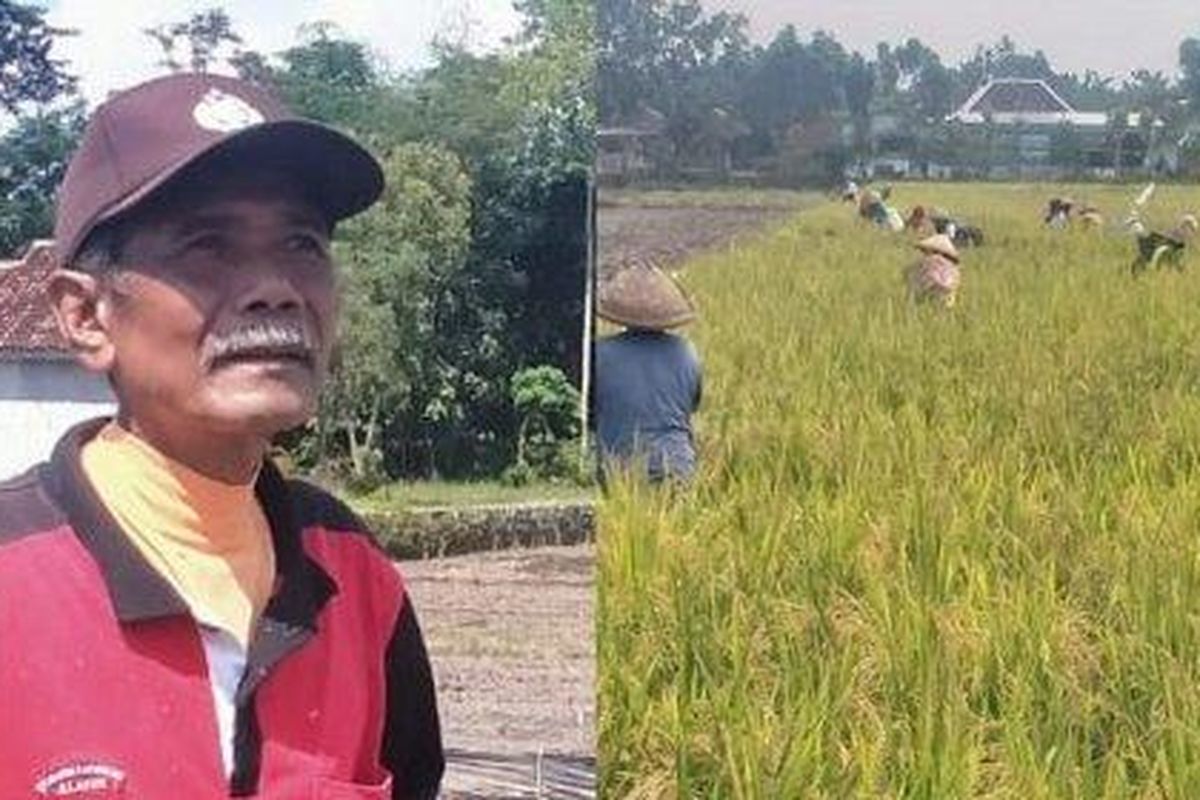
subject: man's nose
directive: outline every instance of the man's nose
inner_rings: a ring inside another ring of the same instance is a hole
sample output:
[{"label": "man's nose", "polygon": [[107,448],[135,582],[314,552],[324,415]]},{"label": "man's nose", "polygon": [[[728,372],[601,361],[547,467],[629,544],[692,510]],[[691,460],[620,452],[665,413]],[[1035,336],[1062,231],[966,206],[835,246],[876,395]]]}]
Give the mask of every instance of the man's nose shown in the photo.
[{"label": "man's nose", "polygon": [[262,270],[257,272],[239,297],[238,310],[244,313],[266,313],[295,310],[303,306],[302,298],[292,282],[273,271]]}]

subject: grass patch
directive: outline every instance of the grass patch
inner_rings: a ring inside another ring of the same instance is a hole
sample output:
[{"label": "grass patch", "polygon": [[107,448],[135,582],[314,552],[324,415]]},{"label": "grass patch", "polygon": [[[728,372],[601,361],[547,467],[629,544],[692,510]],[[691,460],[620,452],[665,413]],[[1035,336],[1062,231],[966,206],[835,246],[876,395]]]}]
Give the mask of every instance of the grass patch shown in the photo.
[{"label": "grass patch", "polygon": [[569,484],[533,484],[515,487],[495,482],[466,482],[415,481],[391,483],[365,494],[347,496],[346,501],[357,510],[367,512],[398,510],[416,510],[433,507],[466,507],[482,505],[515,504],[542,502],[571,502],[587,500],[594,496],[594,490]]}]

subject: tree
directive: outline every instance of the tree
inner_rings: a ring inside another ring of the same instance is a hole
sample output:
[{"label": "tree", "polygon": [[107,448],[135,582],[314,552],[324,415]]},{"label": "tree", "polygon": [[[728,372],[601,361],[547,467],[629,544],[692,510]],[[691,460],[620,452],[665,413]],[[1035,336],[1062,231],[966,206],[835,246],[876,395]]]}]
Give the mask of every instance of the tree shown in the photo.
[{"label": "tree", "polygon": [[1051,136],[1049,157],[1051,163],[1063,167],[1067,167],[1074,171],[1078,170],[1083,164],[1082,139],[1075,127],[1068,123],[1061,123]]},{"label": "tree", "polygon": [[789,25],[782,29],[756,59],[756,66],[745,92],[743,106],[745,116],[751,124],[767,133],[774,142],[779,143],[795,123],[809,120],[838,108],[842,94],[839,79],[846,53],[826,34],[818,34],[810,48],[801,41],[794,26]]},{"label": "tree", "polygon": [[705,114],[713,105],[731,105],[732,97],[713,97],[708,91],[724,83],[712,71],[735,69],[749,49],[745,16],[721,12],[706,16],[697,0],[610,0],[596,5],[597,100],[600,118],[611,123],[636,113],[640,105],[647,105],[665,113],[676,131],[687,127],[686,114],[694,108]]},{"label": "tree", "polygon": [[876,45],[876,58],[872,65],[875,73],[875,85],[877,93],[881,98],[890,98],[899,90],[900,70],[891,47],[885,42],[881,42]]},{"label": "tree", "polygon": [[1006,35],[993,45],[977,47],[971,59],[963,63],[959,68],[960,73],[970,86],[977,86],[989,78],[1008,78],[1041,79],[1056,84],[1060,78],[1053,69],[1043,51],[1039,50],[1029,53],[1021,52],[1012,38]]},{"label": "tree", "polygon": [[[163,52],[163,58],[159,65],[175,73],[186,68],[194,72],[205,72],[217,61],[222,50],[234,50],[228,58],[234,59],[241,55],[240,46],[244,41],[233,29],[231,21],[226,12],[218,7],[193,14],[187,21],[164,24],[150,28],[146,28],[142,31],[157,43]],[[181,58],[180,49],[186,50],[186,55]]]},{"label": "tree", "polygon": [[53,228],[54,208],[53,199],[71,154],[75,149],[83,131],[85,117],[82,105],[76,104],[66,109],[46,112],[19,118],[15,126],[0,139],[0,255],[15,256],[33,239],[50,237]]},{"label": "tree", "polygon": [[344,128],[370,140],[377,148],[385,148],[390,137],[385,130],[391,117],[387,94],[364,44],[341,38],[335,25],[326,21],[301,27],[302,43],[283,52],[280,56],[283,66],[275,75],[275,83],[288,104],[302,115]]},{"label": "tree", "polygon": [[[582,112],[580,122],[588,127],[589,137],[595,130],[595,10],[593,0],[518,0],[516,7],[524,15],[525,25],[516,43],[524,50],[521,56],[510,61],[503,102],[520,108],[579,107]],[[586,157],[590,164],[591,156],[589,139]]]},{"label": "tree", "polygon": [[869,116],[870,105],[874,92],[876,76],[870,64],[860,54],[854,53],[844,69],[844,74],[842,79],[846,104],[850,113],[857,118],[865,118]]},{"label": "tree", "polygon": [[339,228],[335,251],[344,269],[344,311],[337,363],[316,425],[291,445],[301,466],[338,462],[359,483],[397,475],[494,475],[513,461],[520,420],[508,388],[513,373],[532,364],[553,364],[578,379],[586,241],[583,199],[594,150],[592,10],[589,0],[525,0],[518,5],[526,19],[522,31],[502,51],[480,56],[446,40],[437,43],[433,68],[393,76],[362,47],[323,22],[305,29],[302,41],[269,64],[260,59],[238,65],[276,89],[299,112],[351,132],[383,158],[388,187],[379,206]]},{"label": "tree", "polygon": [[1177,93],[1170,81],[1161,71],[1151,72],[1145,69],[1139,69],[1132,72],[1122,87],[1125,105],[1152,119],[1165,119],[1171,116],[1176,106]]},{"label": "tree", "polygon": [[1085,111],[1102,111],[1119,102],[1120,92],[1113,84],[1113,79],[1089,69],[1081,76],[1071,73],[1065,73],[1059,77],[1059,85],[1064,97],[1078,109]]},{"label": "tree", "polygon": [[1182,76],[1180,84],[1185,96],[1189,101],[1193,109],[1200,109],[1200,38],[1188,38],[1183,41],[1179,50],[1179,60]]},{"label": "tree", "polygon": [[903,47],[896,49],[895,56],[901,78],[901,84],[906,87],[906,93],[910,99],[908,106],[911,114],[921,121],[940,121],[954,109],[954,85],[952,73],[942,63],[938,54],[915,38],[910,38]]},{"label": "tree", "polygon": [[50,58],[50,51],[56,37],[71,34],[66,30],[55,28],[47,24],[44,9],[8,0],[0,0],[0,109],[16,115],[25,102],[44,104],[74,92],[76,79],[66,72],[63,62]]},{"label": "tree", "polygon": [[417,422],[437,393],[437,336],[434,299],[465,262],[470,240],[470,183],[458,158],[434,144],[400,144],[384,160],[387,187],[379,204],[340,230],[335,252],[343,271],[343,314],[338,356],[317,422],[318,453],[323,457],[339,452],[347,454],[353,478],[361,483],[382,477],[388,445],[383,438],[406,442],[422,438]]},{"label": "tree", "polygon": [[1128,120],[1128,110],[1122,107],[1118,107],[1110,111],[1106,128],[1106,142],[1112,150],[1112,163],[1116,175],[1120,176],[1125,160],[1124,150],[1127,142]]}]

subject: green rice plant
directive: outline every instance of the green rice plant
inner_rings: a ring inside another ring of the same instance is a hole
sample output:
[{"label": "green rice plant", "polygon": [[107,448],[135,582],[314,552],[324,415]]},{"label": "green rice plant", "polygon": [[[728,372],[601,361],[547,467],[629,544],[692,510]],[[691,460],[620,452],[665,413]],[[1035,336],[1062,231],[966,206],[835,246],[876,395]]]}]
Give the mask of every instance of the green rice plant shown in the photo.
[{"label": "green rice plant", "polygon": [[[848,205],[820,204],[760,238],[691,261],[681,275],[704,315],[691,333],[706,363],[706,400],[697,424],[703,464],[694,486],[660,492],[631,482],[613,486],[599,512],[598,631],[601,794],[607,798],[1200,798],[1200,255],[1185,270],[1128,275],[1134,240],[1118,227],[1136,187],[901,185],[895,202],[944,206],[984,227],[987,244],[965,252],[959,304],[948,310],[910,305],[900,275],[915,255],[912,236],[886,234],[858,223]],[[1082,196],[1104,209],[1111,223],[1104,232],[1046,230],[1039,221],[1043,202],[1058,191]],[[1183,209],[1200,207],[1200,189],[1165,186],[1145,216],[1165,229]]]}]

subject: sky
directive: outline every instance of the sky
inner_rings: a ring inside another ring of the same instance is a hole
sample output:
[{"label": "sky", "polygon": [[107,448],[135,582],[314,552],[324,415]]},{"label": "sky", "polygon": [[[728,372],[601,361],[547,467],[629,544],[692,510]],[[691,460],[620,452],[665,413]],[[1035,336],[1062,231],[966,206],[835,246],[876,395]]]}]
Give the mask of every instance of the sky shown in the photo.
[{"label": "sky", "polygon": [[1178,46],[1186,36],[1200,37],[1200,0],[961,0],[957,2],[922,2],[918,0],[700,0],[706,11],[736,10],[748,17],[753,40],[767,41],[783,26],[792,22],[804,37],[821,28],[832,32],[844,46],[873,57],[877,42],[899,43],[913,36],[935,49],[947,64],[956,64],[970,56],[977,44],[991,44],[1007,33],[1024,53],[1042,49],[1056,70],[1082,73],[1089,68],[1120,80],[1139,67],[1173,76],[1178,72]]},{"label": "sky", "polygon": [[70,70],[80,77],[80,89],[92,105],[105,98],[108,93],[161,73],[161,51],[151,38],[142,33],[143,28],[186,20],[193,13],[219,6],[229,14],[235,31],[245,40],[245,47],[267,54],[276,53],[296,43],[298,26],[309,21],[333,21],[347,37],[363,42],[399,70],[429,64],[429,45],[436,34],[447,34],[478,49],[491,49],[516,32],[521,20],[508,0],[107,0],[41,0],[53,25],[78,30],[79,35],[60,39],[53,56],[70,61]]}]

